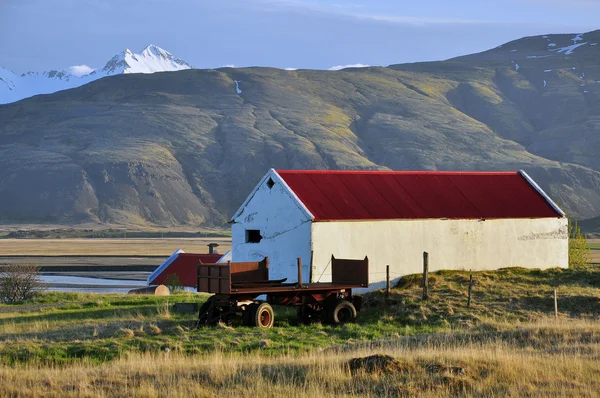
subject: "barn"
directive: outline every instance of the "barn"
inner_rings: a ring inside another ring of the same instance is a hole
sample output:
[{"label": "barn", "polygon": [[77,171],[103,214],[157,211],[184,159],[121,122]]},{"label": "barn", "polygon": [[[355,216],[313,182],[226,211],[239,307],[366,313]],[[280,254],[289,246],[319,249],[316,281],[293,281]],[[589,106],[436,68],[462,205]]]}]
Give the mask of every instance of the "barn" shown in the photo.
[{"label": "barn", "polygon": [[331,276],[330,257],[359,259],[368,256],[371,288],[380,288],[385,281],[387,264],[393,279],[422,271],[423,252],[429,252],[430,270],[491,270],[506,267],[548,268],[568,266],[568,229],[566,215],[525,172],[369,171],[277,170],[271,169],[264,176],[232,218],[232,261],[259,261],[268,256],[270,261],[269,273],[272,279],[288,278],[290,282],[297,279],[297,257],[302,259],[304,282],[328,282]]}]

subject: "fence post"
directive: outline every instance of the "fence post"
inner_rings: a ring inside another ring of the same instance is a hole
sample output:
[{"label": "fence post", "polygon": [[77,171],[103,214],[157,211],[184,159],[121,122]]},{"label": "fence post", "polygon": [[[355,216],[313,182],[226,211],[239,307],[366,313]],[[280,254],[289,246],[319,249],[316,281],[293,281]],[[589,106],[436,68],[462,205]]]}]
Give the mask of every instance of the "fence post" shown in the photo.
[{"label": "fence post", "polygon": [[303,278],[302,271],[302,261],[300,257],[297,258],[298,272],[298,288],[301,288],[302,286],[302,276]]},{"label": "fence post", "polygon": [[554,306],[555,318],[558,319],[558,311],[557,294],[557,290],[555,287],[554,292]]},{"label": "fence post", "polygon": [[390,278],[389,265],[386,265],[386,288],[385,297],[388,298],[390,297]]},{"label": "fence post", "polygon": [[313,281],[313,268],[314,252],[315,251],[311,250],[311,254],[309,268],[309,283],[312,283]]},{"label": "fence post", "polygon": [[467,306],[469,309],[471,304],[471,300],[473,281],[473,277],[471,273],[470,276],[468,290],[468,299]]},{"label": "fence post", "polygon": [[429,298],[428,291],[428,254],[427,252],[423,252],[423,293],[422,298],[425,300]]}]

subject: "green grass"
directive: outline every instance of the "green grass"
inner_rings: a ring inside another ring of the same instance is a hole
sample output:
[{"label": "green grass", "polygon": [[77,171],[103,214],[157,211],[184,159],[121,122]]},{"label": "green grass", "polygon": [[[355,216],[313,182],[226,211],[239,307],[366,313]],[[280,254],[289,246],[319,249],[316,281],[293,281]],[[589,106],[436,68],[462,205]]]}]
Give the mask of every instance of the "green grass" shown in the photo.
[{"label": "green grass", "polygon": [[385,299],[382,290],[365,295],[365,307],[354,323],[338,327],[315,324],[308,326],[296,324],[294,309],[277,307],[275,328],[268,330],[260,330],[235,323],[231,327],[211,326],[192,329],[197,314],[174,314],[169,307],[176,302],[205,301],[206,295],[185,294],[167,297],[62,293],[40,293],[33,301],[20,305],[0,305],[0,363],[7,365],[30,363],[63,364],[81,359],[102,363],[133,353],[148,353],[175,352],[186,354],[218,352],[258,353],[269,356],[285,353],[300,353],[333,347],[352,347],[369,342],[390,341],[401,337],[443,333],[474,335],[478,333],[505,333],[517,325],[553,316],[553,289],[558,288],[560,318],[565,321],[597,318],[600,307],[600,268],[579,271],[555,269],[545,271],[517,269],[473,273],[475,281],[471,308],[466,308],[468,272],[446,271],[432,273],[430,277],[430,300],[421,300],[420,275],[407,276],[392,290],[390,299]]}]

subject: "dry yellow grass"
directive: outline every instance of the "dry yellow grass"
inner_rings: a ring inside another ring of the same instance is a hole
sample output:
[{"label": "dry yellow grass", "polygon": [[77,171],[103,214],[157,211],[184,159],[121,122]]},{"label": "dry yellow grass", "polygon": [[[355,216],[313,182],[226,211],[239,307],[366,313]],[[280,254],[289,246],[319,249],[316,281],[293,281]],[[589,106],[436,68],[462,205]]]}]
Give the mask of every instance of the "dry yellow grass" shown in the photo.
[{"label": "dry yellow grass", "polygon": [[57,255],[80,255],[84,256],[97,255],[130,255],[134,256],[169,255],[179,248],[187,252],[208,253],[207,243],[215,242],[219,244],[219,251],[223,253],[231,248],[231,238],[165,238],[121,239],[102,239],[0,239],[0,256],[15,255]]},{"label": "dry yellow grass", "polygon": [[[152,397],[201,397],[224,396],[254,397],[379,396],[464,396],[471,397],[494,396],[528,396],[532,397],[563,396],[595,397],[600,389],[600,345],[597,338],[600,328],[598,322],[574,321],[556,323],[550,320],[540,323],[528,324],[510,328],[508,335],[490,333],[483,339],[458,339],[452,333],[426,338],[403,338],[382,343],[376,349],[360,348],[331,350],[300,355],[285,355],[269,357],[256,353],[244,355],[216,353],[188,356],[173,351],[156,354],[132,354],[102,365],[83,362],[60,367],[29,365],[25,367],[0,368],[0,396],[25,397],[29,396]],[[350,358],[370,355],[381,351],[397,358],[400,364],[398,371],[380,374],[352,373],[344,366]],[[464,375],[450,373],[444,369],[449,366],[464,368]],[[521,340],[523,336],[531,337],[530,341]]]}]

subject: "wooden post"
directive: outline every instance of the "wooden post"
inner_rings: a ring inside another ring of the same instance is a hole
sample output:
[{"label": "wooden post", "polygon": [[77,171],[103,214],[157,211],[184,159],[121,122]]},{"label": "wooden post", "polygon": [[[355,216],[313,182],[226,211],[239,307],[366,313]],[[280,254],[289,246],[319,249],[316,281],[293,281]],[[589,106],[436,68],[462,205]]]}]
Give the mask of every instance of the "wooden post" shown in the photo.
[{"label": "wooden post", "polygon": [[300,257],[297,258],[298,270],[298,288],[301,288],[302,286],[302,261]]},{"label": "wooden post", "polygon": [[385,297],[388,298],[390,297],[390,278],[389,265],[386,265],[386,288]]},{"label": "wooden post", "polygon": [[557,294],[557,289],[554,289],[554,306],[555,318],[558,319],[558,311]]},{"label": "wooden post", "polygon": [[312,283],[313,281],[313,268],[314,252],[315,251],[311,250],[311,254],[309,268],[309,283]]},{"label": "wooden post", "polygon": [[471,273],[470,276],[468,290],[468,298],[467,307],[470,308],[471,302],[472,290],[473,282],[473,278]]},{"label": "wooden post", "polygon": [[422,298],[425,300],[429,298],[428,293],[428,254],[427,252],[423,252],[423,293]]}]

